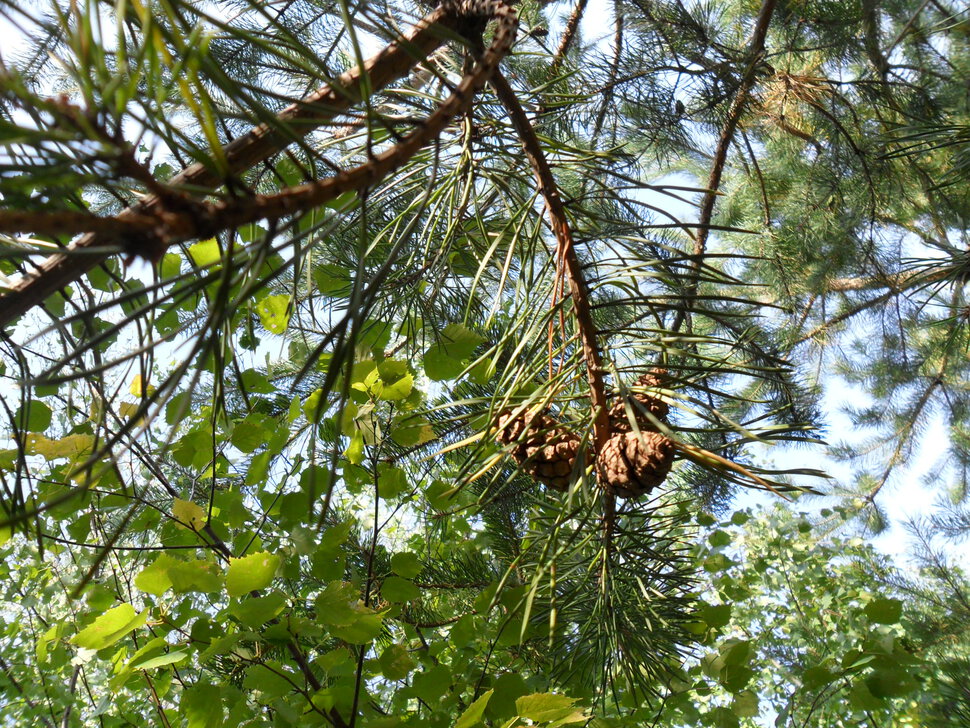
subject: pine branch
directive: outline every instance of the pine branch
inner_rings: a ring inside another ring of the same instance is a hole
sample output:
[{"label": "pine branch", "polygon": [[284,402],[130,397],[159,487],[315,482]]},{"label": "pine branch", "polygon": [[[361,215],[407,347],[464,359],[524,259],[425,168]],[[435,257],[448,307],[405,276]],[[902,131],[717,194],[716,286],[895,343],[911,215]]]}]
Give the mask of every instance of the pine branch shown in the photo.
[{"label": "pine branch", "polygon": [[715,202],[718,195],[727,156],[742,114],[747,104],[758,66],[764,51],[767,31],[778,0],[763,0],[748,47],[746,68],[719,137],[704,196],[701,201],[698,226],[692,253],[694,257],[689,276],[691,280],[687,287],[683,307],[678,313],[672,326],[672,331],[678,331],[686,318],[698,288],[698,279],[703,262]]},{"label": "pine branch", "polygon": [[[346,72],[333,82],[281,112],[273,125],[262,124],[225,146],[221,156],[226,160],[226,168],[221,176],[202,163],[191,164],[170,180],[168,186],[212,190],[234,176],[273,156],[294,141],[346,110],[358,100],[358,90],[363,77],[367,78],[372,89],[378,90],[403,77],[418,63],[444,42],[447,29],[454,30],[461,23],[461,16],[439,7],[418,22],[409,35],[392,43],[365,63]],[[70,245],[65,252],[51,256],[41,263],[37,272],[25,276],[0,298],[0,328],[4,327],[108,258],[106,253],[77,256],[77,252],[106,245],[103,235],[89,233]],[[117,219],[124,220],[159,213],[165,206],[162,199],[150,196],[119,215]]]},{"label": "pine branch", "polygon": [[588,0],[578,0],[578,1],[565,27],[561,41],[550,66],[550,70],[554,73],[558,68],[567,53],[577,34],[579,26],[587,6]]},{"label": "pine branch", "polygon": [[[577,256],[571,230],[560,194],[550,166],[532,126],[514,91],[501,73],[497,71],[489,81],[507,112],[533,169],[550,218],[550,224],[557,241],[556,259],[565,271],[576,317],[587,371],[593,420],[593,456],[597,457],[610,436],[608,407],[601,356],[597,339],[597,332],[591,313],[588,288],[583,272],[581,262]],[[611,536],[615,509],[615,494],[604,491],[605,505],[604,519],[608,543]]]},{"label": "pine branch", "polygon": [[60,235],[73,235],[83,233],[94,233],[109,241],[128,236],[142,236],[150,233],[160,223],[154,216],[143,214],[130,214],[123,217],[102,217],[87,212],[64,210],[51,211],[43,210],[0,210],[0,233],[20,233],[29,232],[35,235],[55,236]]}]

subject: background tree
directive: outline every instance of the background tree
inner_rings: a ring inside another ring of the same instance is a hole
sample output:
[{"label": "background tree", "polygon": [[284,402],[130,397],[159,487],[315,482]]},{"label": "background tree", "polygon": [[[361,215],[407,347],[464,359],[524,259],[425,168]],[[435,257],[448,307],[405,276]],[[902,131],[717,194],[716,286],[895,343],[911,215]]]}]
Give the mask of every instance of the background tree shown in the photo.
[{"label": "background tree", "polygon": [[[947,3],[615,2],[611,41],[590,40],[587,3],[578,2],[559,34],[548,32],[555,9],[482,0],[422,8],[406,3],[122,3],[26,7],[0,0],[0,14],[31,43],[0,66],[0,223],[8,288],[0,300],[7,448],[0,454],[10,609],[2,667],[16,720],[53,724],[454,725],[664,720],[667,703],[717,722],[751,714],[750,697],[699,709],[679,684],[709,632],[725,626],[724,613],[696,600],[717,560],[694,551],[698,511],[724,512],[739,485],[792,494],[820,473],[788,463],[767,466],[757,445],[781,441],[820,448],[818,397],[833,370],[867,384],[874,403],[856,421],[875,425],[876,469],[837,487],[848,496],[839,513],[861,512],[879,526],[879,494],[933,412],[947,412],[953,476],[961,484],[965,366],[962,238],[965,234],[967,18]],[[615,477],[634,460],[647,472],[632,491]],[[797,697],[788,712],[831,715]],[[820,579],[833,552],[821,548],[812,567]],[[891,650],[896,670],[919,650]],[[700,669],[734,694],[708,660]]]}]

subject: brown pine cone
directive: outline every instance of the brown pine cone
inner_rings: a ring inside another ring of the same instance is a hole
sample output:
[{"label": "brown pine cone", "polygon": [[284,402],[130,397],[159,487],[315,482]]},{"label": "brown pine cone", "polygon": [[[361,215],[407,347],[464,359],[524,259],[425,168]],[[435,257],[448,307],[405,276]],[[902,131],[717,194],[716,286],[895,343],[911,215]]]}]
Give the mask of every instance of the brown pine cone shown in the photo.
[{"label": "brown pine cone", "polygon": [[534,479],[556,490],[564,491],[568,489],[570,482],[570,476],[573,471],[580,444],[579,437],[563,428],[556,428],[554,432],[546,433],[552,436],[546,443],[526,448],[526,458],[520,462],[524,471],[530,474]]},{"label": "brown pine cone", "polygon": [[[659,420],[665,420],[669,412],[669,407],[666,402],[647,392],[639,391],[629,395],[630,405],[637,424],[640,430],[655,432],[659,429],[646,415],[646,411]],[[619,397],[609,409],[610,426],[613,433],[619,433],[632,432],[632,428],[623,399]],[[662,379],[666,374],[666,370],[654,368],[637,379],[633,386],[637,388],[656,388],[661,386]]]},{"label": "brown pine cone", "polygon": [[502,445],[514,445],[524,448],[528,441],[533,440],[537,437],[542,437],[542,432],[556,427],[557,423],[555,419],[542,413],[537,407],[515,415],[510,411],[503,412],[498,418],[495,438]]},{"label": "brown pine cone", "polygon": [[557,490],[567,490],[581,440],[577,435],[561,425],[551,416],[532,410],[514,417],[510,411],[499,416],[496,439],[500,444],[513,446],[510,454],[522,469],[538,481]]},{"label": "brown pine cone", "polygon": [[664,481],[672,466],[675,449],[672,440],[656,432],[641,432],[639,436],[635,432],[615,433],[606,443],[599,455],[598,469],[604,488],[622,498],[637,497],[648,493]]}]

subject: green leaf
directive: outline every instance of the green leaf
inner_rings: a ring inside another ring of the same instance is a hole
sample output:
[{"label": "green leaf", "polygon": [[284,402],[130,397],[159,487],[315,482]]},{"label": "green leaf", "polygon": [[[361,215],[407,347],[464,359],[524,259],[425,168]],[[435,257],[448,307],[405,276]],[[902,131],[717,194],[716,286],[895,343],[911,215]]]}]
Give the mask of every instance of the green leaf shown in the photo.
[{"label": "green leaf", "polygon": [[188,561],[175,560],[167,569],[168,575],[172,582],[172,588],[177,593],[195,592],[210,593],[221,591],[224,583],[224,577],[216,563],[204,560],[192,560]]},{"label": "green leaf", "polygon": [[223,717],[223,707],[221,697],[221,691],[219,686],[200,683],[196,683],[182,691],[179,707],[181,713],[185,716],[187,723],[187,728],[208,728],[221,725]]},{"label": "green leaf", "polygon": [[391,569],[397,574],[405,578],[414,578],[422,571],[423,565],[416,554],[412,552],[401,552],[393,554],[391,558]]},{"label": "green leaf", "polygon": [[899,622],[902,614],[902,603],[900,600],[891,598],[877,598],[866,605],[864,611],[869,621],[878,624],[894,624]]},{"label": "green leaf", "polygon": [[230,439],[231,444],[244,453],[248,454],[267,444],[269,433],[265,425],[267,418],[254,414],[246,417],[234,426]]},{"label": "green leaf", "polygon": [[490,690],[483,694],[477,699],[464,711],[455,724],[455,728],[471,728],[481,723],[484,712],[494,691]]},{"label": "green leaf", "polygon": [[135,670],[143,670],[147,671],[155,668],[177,663],[189,657],[190,652],[184,651],[175,651],[149,658],[129,665],[130,669]]},{"label": "green leaf", "polygon": [[466,365],[461,361],[449,356],[441,347],[433,347],[426,352],[423,359],[423,367],[428,378],[434,381],[447,381],[455,379],[464,371]]},{"label": "green leaf", "polygon": [[732,613],[732,605],[728,604],[716,605],[702,604],[699,609],[698,613],[701,619],[706,623],[708,627],[715,628],[724,627],[730,622]]},{"label": "green leaf", "polygon": [[258,301],[255,307],[263,327],[273,334],[283,334],[288,326],[291,296],[287,295],[269,295]]},{"label": "green leaf", "polygon": [[407,489],[407,479],[405,471],[400,467],[388,465],[382,463],[378,469],[378,495],[383,499],[390,499],[395,498]]},{"label": "green leaf", "polygon": [[917,682],[907,671],[897,668],[876,669],[872,675],[868,676],[865,681],[866,686],[871,694],[877,698],[896,698],[907,694],[916,690],[918,686]]},{"label": "green leaf", "polygon": [[448,325],[440,332],[438,345],[449,356],[455,359],[467,359],[473,354],[478,345],[486,340],[481,336],[462,324],[453,323]]},{"label": "green leaf", "polygon": [[137,613],[131,604],[125,603],[107,611],[96,619],[93,623],[72,638],[71,643],[81,647],[96,650],[100,650],[113,644],[132,631],[144,625],[148,619],[149,609]]},{"label": "green leaf", "polygon": [[326,295],[338,297],[346,297],[350,295],[351,285],[351,272],[345,266],[324,263],[317,266],[312,275],[319,291]]},{"label": "green leaf", "polygon": [[[17,423],[26,422],[26,431],[37,433],[42,432],[50,426],[52,421],[52,410],[43,402],[37,400],[33,400],[24,404],[18,411],[16,417]],[[25,414],[24,410],[25,406],[27,410]]]},{"label": "green leaf", "polygon": [[222,258],[222,254],[218,242],[214,237],[206,240],[198,242],[190,246],[188,250],[190,257],[197,267],[202,267],[219,262]]},{"label": "green leaf", "polygon": [[415,669],[415,663],[405,646],[398,644],[391,644],[381,654],[379,661],[383,675],[390,680],[402,680]]},{"label": "green leaf", "polygon": [[750,717],[756,717],[760,715],[758,696],[754,692],[745,690],[735,695],[731,707],[734,714],[739,718]]},{"label": "green leaf", "polygon": [[230,613],[247,626],[254,629],[277,617],[283,610],[286,605],[286,598],[284,594],[275,591],[265,596],[257,597],[250,597],[237,604],[230,607]]},{"label": "green leaf", "polygon": [[[548,722],[560,720],[574,714],[576,710],[574,706],[576,699],[561,695],[549,693],[542,693],[523,696],[516,700],[516,708],[520,717],[537,722]],[[577,717],[573,722],[585,721],[585,717]]]},{"label": "green leaf", "polygon": [[178,498],[174,498],[173,509],[173,516],[183,527],[187,527],[197,531],[202,529],[206,525],[207,519],[207,515],[206,510],[197,504]]},{"label": "green leaf", "polygon": [[359,465],[363,462],[364,456],[364,440],[361,431],[356,431],[353,436],[347,448],[344,452],[344,455],[351,464],[355,465]]},{"label": "green leaf", "polygon": [[381,594],[383,598],[390,602],[406,602],[415,600],[420,598],[420,590],[411,581],[395,576],[390,576],[384,579],[381,589]]},{"label": "green leaf", "polygon": [[264,552],[251,554],[237,559],[230,559],[230,563],[226,578],[226,591],[231,596],[240,596],[266,587],[271,583],[279,567],[281,560],[281,556]]},{"label": "green leaf", "polygon": [[163,552],[153,563],[147,566],[135,577],[134,584],[139,590],[156,596],[160,596],[173,586],[167,568],[176,563],[175,559]]}]

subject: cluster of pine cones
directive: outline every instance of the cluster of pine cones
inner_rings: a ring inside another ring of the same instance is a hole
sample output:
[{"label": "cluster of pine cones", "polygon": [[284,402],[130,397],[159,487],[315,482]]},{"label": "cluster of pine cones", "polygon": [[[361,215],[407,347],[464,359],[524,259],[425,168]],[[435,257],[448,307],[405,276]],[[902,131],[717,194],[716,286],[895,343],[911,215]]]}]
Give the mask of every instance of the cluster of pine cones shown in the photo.
[{"label": "cluster of pine cones", "polygon": [[[600,481],[607,491],[624,498],[637,497],[648,493],[664,481],[671,468],[675,450],[673,441],[658,431],[655,421],[665,421],[669,410],[667,403],[643,390],[660,386],[666,370],[654,369],[639,378],[634,385],[634,391],[629,398],[618,398],[609,410],[611,436],[600,452],[597,469]],[[507,411],[498,418],[496,440],[503,445],[512,447],[511,456],[534,479],[556,490],[564,491],[568,489],[580,447],[580,438],[549,415],[536,409],[514,415]]]}]

